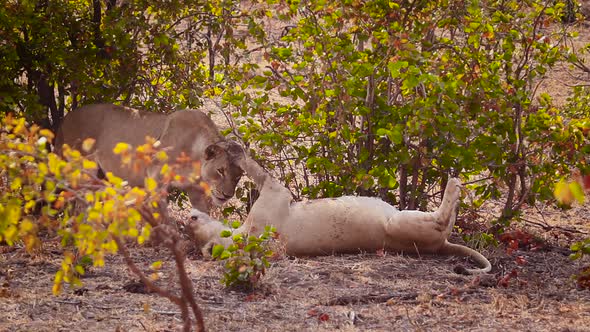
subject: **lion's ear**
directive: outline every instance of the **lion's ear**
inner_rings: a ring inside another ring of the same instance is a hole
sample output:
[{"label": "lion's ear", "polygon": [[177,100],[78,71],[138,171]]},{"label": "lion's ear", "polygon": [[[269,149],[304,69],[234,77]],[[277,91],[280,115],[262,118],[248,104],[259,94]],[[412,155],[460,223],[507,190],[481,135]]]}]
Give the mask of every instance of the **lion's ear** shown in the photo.
[{"label": "lion's ear", "polygon": [[216,144],[212,144],[208,146],[205,151],[205,158],[206,160],[210,160],[219,156],[223,153],[225,152],[223,148]]},{"label": "lion's ear", "polygon": [[243,147],[239,144],[235,142],[231,141],[229,141],[227,151],[229,155],[239,157],[244,155],[245,153],[245,151]]}]

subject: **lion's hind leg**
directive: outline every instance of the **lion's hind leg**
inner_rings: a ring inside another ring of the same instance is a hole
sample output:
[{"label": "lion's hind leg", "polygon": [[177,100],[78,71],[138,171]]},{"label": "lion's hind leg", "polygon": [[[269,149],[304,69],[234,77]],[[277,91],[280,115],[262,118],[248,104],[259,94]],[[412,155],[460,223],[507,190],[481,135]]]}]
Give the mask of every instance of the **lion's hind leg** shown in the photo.
[{"label": "lion's hind leg", "polygon": [[436,217],[436,222],[444,229],[445,239],[449,236],[454,226],[461,192],[461,185],[460,181],[456,178],[452,178],[448,180],[444,193],[443,200],[439,208],[434,213]]},{"label": "lion's hind leg", "polygon": [[461,183],[455,178],[449,180],[445,190],[445,194],[440,207],[435,212],[428,212],[408,210],[397,211],[388,216],[385,228],[390,238],[400,243],[401,249],[410,250],[415,247],[417,251],[435,251],[442,247],[451,232],[455,221],[457,206],[459,202]]}]

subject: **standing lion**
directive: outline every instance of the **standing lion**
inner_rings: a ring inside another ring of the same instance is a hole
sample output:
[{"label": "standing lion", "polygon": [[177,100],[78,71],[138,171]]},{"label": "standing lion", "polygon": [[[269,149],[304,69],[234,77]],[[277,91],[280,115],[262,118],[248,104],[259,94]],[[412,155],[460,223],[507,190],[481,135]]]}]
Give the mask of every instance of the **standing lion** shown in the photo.
[{"label": "standing lion", "polygon": [[[206,212],[214,205],[222,205],[235,194],[235,188],[243,173],[240,167],[235,164],[236,160],[244,155],[244,150],[239,144],[225,139],[211,119],[203,112],[196,110],[184,110],[167,114],[147,112],[110,104],[95,104],[81,107],[67,114],[57,132],[55,143],[56,152],[60,154],[62,145],[67,144],[71,147],[80,151],[99,165],[99,174],[110,172],[128,181],[131,186],[143,186],[145,176],[156,171],[148,167],[137,172],[122,166],[120,157],[114,154],[113,149],[117,143],[122,142],[135,146],[144,145],[147,135],[158,140],[165,149],[172,164],[183,152],[190,158],[201,163],[201,179],[211,187],[211,197],[207,196],[203,188],[197,184],[186,184],[178,187],[187,193],[193,208]],[[91,150],[86,152],[81,149],[83,141],[90,137],[96,141]]]}]

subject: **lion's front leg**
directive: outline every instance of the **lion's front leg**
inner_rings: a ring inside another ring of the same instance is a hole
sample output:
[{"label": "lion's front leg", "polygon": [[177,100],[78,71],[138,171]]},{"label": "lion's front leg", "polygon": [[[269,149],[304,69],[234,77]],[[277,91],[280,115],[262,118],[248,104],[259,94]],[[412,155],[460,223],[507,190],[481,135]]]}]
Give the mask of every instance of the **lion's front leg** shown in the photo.
[{"label": "lion's front leg", "polygon": [[270,225],[275,226],[278,232],[281,233],[281,225],[287,220],[292,199],[291,192],[261,167],[257,162],[247,156],[238,164],[253,180],[260,191],[259,197],[254,204],[251,209],[247,219],[244,224],[240,229],[248,233],[259,234],[263,231],[265,226]]}]

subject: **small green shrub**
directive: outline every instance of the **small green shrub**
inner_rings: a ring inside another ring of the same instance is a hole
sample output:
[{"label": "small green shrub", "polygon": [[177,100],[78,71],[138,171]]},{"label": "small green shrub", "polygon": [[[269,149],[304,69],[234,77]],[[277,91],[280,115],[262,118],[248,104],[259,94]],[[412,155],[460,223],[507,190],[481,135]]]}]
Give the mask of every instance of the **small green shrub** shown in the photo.
[{"label": "small green shrub", "polygon": [[461,234],[464,241],[470,245],[470,246],[479,250],[492,246],[497,246],[498,242],[493,234],[485,232],[478,232],[470,234],[464,233]]},{"label": "small green shrub", "polygon": [[232,237],[233,243],[226,248],[219,244],[213,247],[212,254],[213,258],[221,261],[225,261],[224,268],[224,272],[221,281],[226,287],[244,288],[249,289],[254,287],[265,273],[269,265],[268,258],[272,256],[273,252],[270,247],[270,243],[276,236],[276,231],[274,227],[266,226],[264,232],[258,236],[247,236],[243,234],[233,234],[233,230],[237,229],[240,225],[239,221],[231,224],[232,230],[224,230],[221,234],[222,237],[227,238]]},{"label": "small green shrub", "polygon": [[573,253],[569,256],[573,259],[578,259],[582,257],[584,255],[590,255],[590,238],[585,239],[585,240],[572,244],[570,248]]}]

